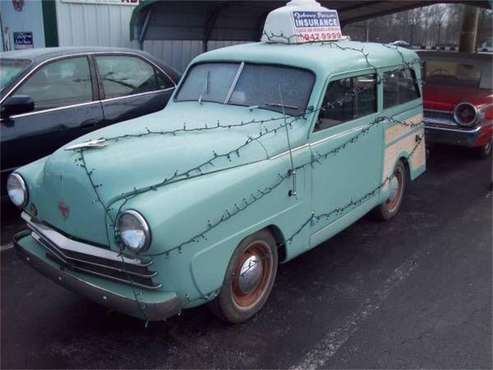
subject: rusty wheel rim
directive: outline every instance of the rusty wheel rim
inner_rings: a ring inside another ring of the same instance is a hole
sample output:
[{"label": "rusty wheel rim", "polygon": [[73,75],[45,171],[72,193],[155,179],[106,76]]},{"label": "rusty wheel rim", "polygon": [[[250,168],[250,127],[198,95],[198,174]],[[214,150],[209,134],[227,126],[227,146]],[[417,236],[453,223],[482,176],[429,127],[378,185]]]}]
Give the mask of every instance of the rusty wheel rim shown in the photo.
[{"label": "rusty wheel rim", "polygon": [[238,260],[235,266],[232,284],[232,292],[233,300],[236,306],[241,309],[248,309],[255,306],[264,296],[270,281],[272,275],[273,263],[271,248],[266,242],[260,241],[254,241],[248,246]]},{"label": "rusty wheel rim", "polygon": [[398,182],[398,188],[395,194],[388,199],[386,203],[386,204],[388,211],[393,212],[396,210],[400,203],[402,197],[403,189],[404,175],[401,169],[397,168],[394,174]]}]

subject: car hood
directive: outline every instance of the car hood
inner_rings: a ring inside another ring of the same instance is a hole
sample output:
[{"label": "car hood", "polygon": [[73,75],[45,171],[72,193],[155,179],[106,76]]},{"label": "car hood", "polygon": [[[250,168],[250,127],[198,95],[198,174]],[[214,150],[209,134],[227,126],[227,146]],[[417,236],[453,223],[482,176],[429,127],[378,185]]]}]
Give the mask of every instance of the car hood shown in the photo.
[{"label": "car hood", "polygon": [[[113,217],[125,198],[137,192],[156,189],[172,182],[189,180],[195,177],[263,160],[284,149],[284,144],[277,144],[273,137],[282,135],[265,132],[277,128],[285,122],[282,116],[274,112],[262,110],[252,112],[245,108],[221,107],[219,116],[219,106],[210,103],[208,108],[195,103],[178,108],[168,108],[160,112],[128,121],[94,132],[64,146],[47,158],[40,178],[34,191],[33,198],[41,219],[73,236],[103,244],[108,244],[107,206]],[[69,149],[76,144],[102,138],[106,139],[104,146],[82,149]],[[266,142],[271,146],[270,152],[265,149]],[[216,126],[220,115],[220,127]],[[235,127],[243,121],[244,126]],[[211,128],[215,122],[216,128]],[[286,142],[284,135],[282,141]]]}]

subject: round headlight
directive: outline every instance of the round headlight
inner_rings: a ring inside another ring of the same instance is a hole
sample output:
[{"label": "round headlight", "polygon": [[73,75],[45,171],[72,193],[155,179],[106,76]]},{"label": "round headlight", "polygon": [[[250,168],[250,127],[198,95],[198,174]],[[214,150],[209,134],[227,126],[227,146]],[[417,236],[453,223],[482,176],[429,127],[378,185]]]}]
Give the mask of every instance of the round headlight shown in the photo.
[{"label": "round headlight", "polygon": [[28,198],[28,193],[27,188],[25,182],[21,176],[17,173],[13,173],[8,176],[7,183],[7,192],[10,199],[15,205],[19,207],[23,207],[27,204]]},{"label": "round headlight", "polygon": [[119,215],[117,221],[117,230],[120,236],[122,243],[129,249],[135,252],[139,252],[145,250],[149,247],[151,240],[150,230],[146,221],[142,215],[136,211],[132,210],[127,210]]},{"label": "round headlight", "polygon": [[478,117],[478,112],[476,108],[472,104],[468,103],[461,103],[456,106],[454,113],[454,117],[457,123],[463,126],[469,127],[473,126],[476,122]]}]

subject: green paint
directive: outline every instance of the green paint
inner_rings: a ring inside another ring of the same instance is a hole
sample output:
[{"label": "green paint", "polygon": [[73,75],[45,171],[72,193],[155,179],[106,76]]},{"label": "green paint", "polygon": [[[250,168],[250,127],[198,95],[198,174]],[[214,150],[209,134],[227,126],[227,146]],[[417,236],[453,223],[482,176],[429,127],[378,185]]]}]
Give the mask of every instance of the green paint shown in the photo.
[{"label": "green paint", "polygon": [[56,4],[55,0],[42,0],[42,6],[43,18],[45,41],[45,47],[55,47],[59,46],[58,32],[57,25],[57,21]]},{"label": "green paint", "polygon": [[[144,254],[153,257],[152,269],[159,273],[155,281],[164,284],[161,293],[176,293],[186,309],[209,301],[221,286],[228,263],[235,248],[245,237],[266,227],[276,226],[285,241],[286,260],[291,259],[350,225],[375,206],[385,201],[386,192],[383,169],[385,129],[422,113],[422,98],[388,109],[379,104],[378,112],[313,133],[318,110],[329,82],[345,76],[376,73],[381,80],[383,71],[395,68],[414,68],[419,79],[420,66],[413,51],[363,43],[345,41],[326,45],[277,45],[258,43],[220,49],[197,57],[192,63],[207,61],[244,61],[281,64],[311,69],[317,78],[308,104],[315,109],[296,119],[288,129],[290,144],[295,150],[289,155],[284,118],[282,114],[266,110],[204,102],[177,102],[173,100],[161,111],[102,129],[79,138],[75,143],[105,137],[108,142],[104,148],[84,150],[81,162],[81,152],[62,148],[51,155],[18,170],[27,182],[30,199],[36,206],[40,219],[71,236],[118,250],[111,219],[115,219],[120,208],[138,210],[146,218],[152,233],[152,244]],[[66,220],[56,207],[61,200],[70,207],[70,215]],[[296,170],[296,196],[291,196],[293,176],[286,176],[294,166]],[[129,288],[108,282],[106,286],[109,290]],[[379,118],[391,115],[401,122],[389,122]],[[411,168],[413,177],[425,168]],[[382,99],[382,87],[379,83],[377,96]],[[89,282],[94,277],[82,275]]]}]

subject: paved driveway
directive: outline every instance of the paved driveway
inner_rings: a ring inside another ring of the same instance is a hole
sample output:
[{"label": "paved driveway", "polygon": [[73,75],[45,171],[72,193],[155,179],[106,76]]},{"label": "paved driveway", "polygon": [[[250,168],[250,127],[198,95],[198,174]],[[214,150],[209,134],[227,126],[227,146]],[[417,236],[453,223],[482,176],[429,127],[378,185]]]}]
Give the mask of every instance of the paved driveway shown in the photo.
[{"label": "paved driveway", "polygon": [[[17,258],[13,250],[2,251],[1,256],[1,363],[3,368],[71,367],[76,368],[150,368],[154,367],[193,368],[287,368],[291,367],[362,368],[492,368],[492,194],[489,190],[492,162],[475,160],[467,151],[438,147],[430,156],[428,172],[410,186],[401,214],[391,222],[381,223],[365,218],[321,246],[280,267],[273,293],[264,310],[252,320],[242,325],[228,326],[218,321],[203,307],[184,312],[181,316],[145,327],[143,322],[105,309],[59,287],[37,274]],[[2,243],[18,226],[11,215],[3,229]]]}]

